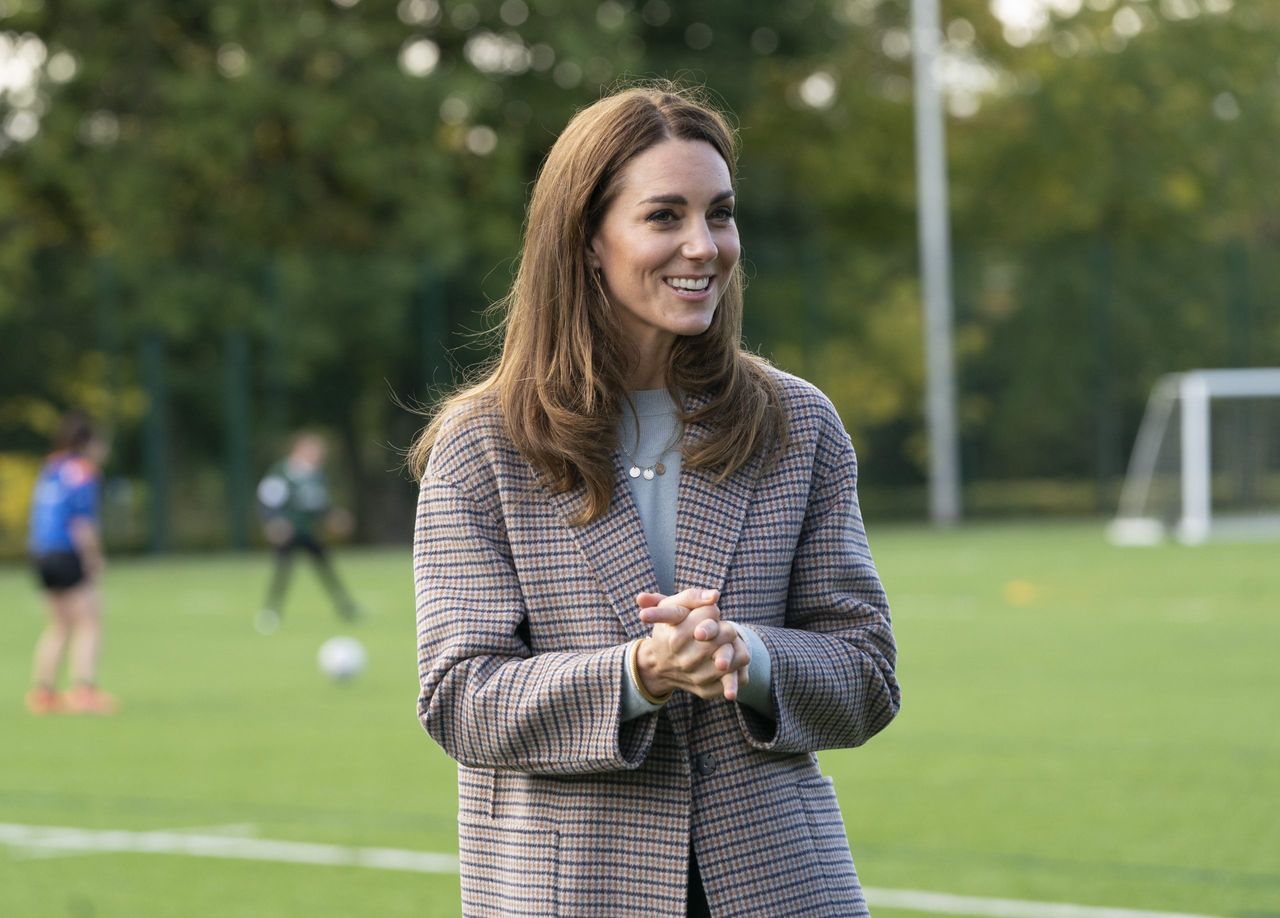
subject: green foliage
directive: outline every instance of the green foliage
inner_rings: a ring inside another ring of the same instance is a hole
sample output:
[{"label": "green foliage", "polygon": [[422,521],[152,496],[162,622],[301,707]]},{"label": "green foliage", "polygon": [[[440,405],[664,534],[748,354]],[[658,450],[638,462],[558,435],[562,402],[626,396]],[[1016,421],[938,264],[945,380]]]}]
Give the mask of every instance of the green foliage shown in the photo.
[{"label": "green foliage", "polygon": [[25,546],[28,517],[30,510],[28,496],[32,491],[39,472],[39,462],[28,455],[0,453],[0,548],[8,548],[12,551],[15,546]]},{"label": "green foliage", "polygon": [[[744,136],[739,219],[752,279],[746,328],[750,343],[829,390],[881,481],[910,485],[924,474],[908,0],[748,0],[733,4],[655,0],[362,0],[63,2],[0,2],[0,36],[38,38],[46,52],[35,85],[0,97],[0,337],[29,344],[0,361],[0,396],[59,407],[85,398],[105,406],[119,430],[118,471],[141,471],[141,425],[160,414],[170,419],[173,462],[220,463],[228,415],[223,403],[226,332],[248,334],[256,463],[264,463],[287,428],[313,422],[337,433],[356,478],[367,534],[403,534],[410,493],[387,475],[417,424],[387,396],[428,401],[487,352],[470,334],[487,323],[477,313],[506,290],[518,251],[526,192],[545,150],[572,112],[619,82],[662,74],[704,83],[735,112]],[[947,0],[945,17],[961,412],[968,478],[1113,476],[1121,467],[1146,393],[1157,374],[1192,366],[1280,362],[1280,277],[1270,253],[1278,235],[1276,42],[1280,13],[1268,2],[1091,4],[1023,35],[997,20],[987,0]],[[139,347],[148,334],[165,343],[168,402],[140,390]],[[25,450],[39,441],[22,411],[0,411],[0,443]],[[12,114],[39,118],[34,136],[14,139]]]}]

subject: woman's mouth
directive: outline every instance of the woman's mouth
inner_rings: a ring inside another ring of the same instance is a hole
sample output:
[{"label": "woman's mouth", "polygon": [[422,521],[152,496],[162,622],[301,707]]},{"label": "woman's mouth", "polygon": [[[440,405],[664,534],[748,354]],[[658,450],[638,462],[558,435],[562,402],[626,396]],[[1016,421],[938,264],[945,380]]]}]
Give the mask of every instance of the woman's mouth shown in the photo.
[{"label": "woman's mouth", "polygon": [[704,276],[670,276],[663,279],[665,284],[683,298],[700,299],[705,296],[715,276],[706,275]]}]

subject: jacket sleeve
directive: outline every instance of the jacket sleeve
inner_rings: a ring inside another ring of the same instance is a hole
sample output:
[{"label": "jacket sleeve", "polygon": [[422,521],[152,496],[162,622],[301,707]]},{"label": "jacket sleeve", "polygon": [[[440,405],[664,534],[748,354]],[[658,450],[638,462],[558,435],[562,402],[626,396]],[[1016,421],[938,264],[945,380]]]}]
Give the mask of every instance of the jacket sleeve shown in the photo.
[{"label": "jacket sleeve", "polygon": [[842,427],[831,446],[832,456],[817,469],[792,565],[784,627],[751,625],[770,653],[773,720],[742,704],[734,705],[748,744],[757,750],[789,754],[861,745],[886,726],[900,707],[900,689],[894,672],[896,651],[887,601],[869,551],[856,491],[856,457]]},{"label": "jacket sleeve", "polygon": [[455,759],[464,765],[545,774],[578,774],[637,768],[643,761],[653,740],[656,718],[647,716],[623,723],[620,714],[626,643],[588,652],[549,652],[533,654],[527,642],[522,591],[500,517],[453,482],[428,473],[420,488],[414,555],[420,688],[418,716],[426,731]]}]

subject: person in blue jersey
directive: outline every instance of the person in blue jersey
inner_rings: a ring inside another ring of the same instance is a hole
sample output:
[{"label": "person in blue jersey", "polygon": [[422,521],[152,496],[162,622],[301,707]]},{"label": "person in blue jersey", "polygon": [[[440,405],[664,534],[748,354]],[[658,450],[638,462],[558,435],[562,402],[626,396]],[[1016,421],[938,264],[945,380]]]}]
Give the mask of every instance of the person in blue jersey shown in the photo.
[{"label": "person in blue jersey", "polygon": [[[102,580],[105,563],[100,523],[100,467],[107,454],[107,443],[86,413],[72,410],[62,419],[54,449],[43,465],[34,489],[29,535],[29,548],[36,575],[46,597],[47,624],[34,649],[32,688],[25,699],[29,710],[37,715],[57,712],[109,714],[117,710],[116,698],[96,687],[97,668],[102,639]],[[58,679],[64,660],[68,662],[72,685],[66,693],[58,692]]]},{"label": "person in blue jersey", "polygon": [[256,626],[261,633],[270,634],[278,628],[291,572],[294,553],[301,550],[310,556],[341,617],[350,621],[358,617],[358,607],[336,574],[324,538],[325,529],[344,535],[352,528],[350,513],[333,506],[324,470],[327,456],[326,441],[317,433],[305,432],[295,436],[287,456],[271,468],[258,486],[257,497],[267,539],[275,548],[275,565],[265,604],[257,615]]}]

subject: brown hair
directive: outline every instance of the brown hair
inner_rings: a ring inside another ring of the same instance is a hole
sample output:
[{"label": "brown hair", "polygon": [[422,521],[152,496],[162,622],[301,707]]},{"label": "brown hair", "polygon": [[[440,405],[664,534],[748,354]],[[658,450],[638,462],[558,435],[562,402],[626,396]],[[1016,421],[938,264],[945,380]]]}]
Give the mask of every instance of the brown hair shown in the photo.
[{"label": "brown hair", "polygon": [[[483,379],[444,401],[410,450],[408,467],[420,479],[446,418],[483,396],[495,398],[512,441],[556,494],[586,484],[586,499],[575,524],[594,520],[606,513],[616,480],[612,454],[633,357],[617,320],[594,279],[585,253],[617,191],[618,176],[632,158],[667,139],[706,141],[716,149],[735,176],[737,147],[734,131],[723,116],[692,90],[667,83],[627,88],[578,111],[553,145],[537,177],[528,209],[522,254],[512,289],[498,305],[504,312],[502,351]],[[713,422],[717,434],[693,445],[683,457],[685,467],[714,469],[722,481],[749,461],[757,451],[778,448],[785,438],[785,420],[778,391],[764,360],[741,348],[743,281],[740,264],[731,275],[708,330],[676,341],[665,376],[668,391],[706,394],[708,402],[691,412],[680,411],[683,423]]]},{"label": "brown hair", "polygon": [[97,428],[92,417],[85,412],[77,409],[71,409],[62,416],[53,440],[54,449],[58,451],[68,451],[78,454],[84,453],[88,447],[98,436]]}]

